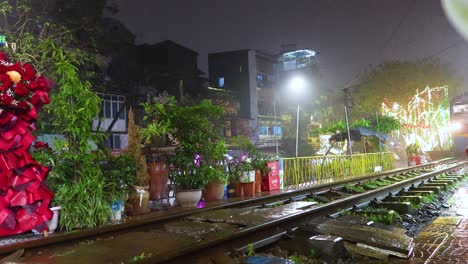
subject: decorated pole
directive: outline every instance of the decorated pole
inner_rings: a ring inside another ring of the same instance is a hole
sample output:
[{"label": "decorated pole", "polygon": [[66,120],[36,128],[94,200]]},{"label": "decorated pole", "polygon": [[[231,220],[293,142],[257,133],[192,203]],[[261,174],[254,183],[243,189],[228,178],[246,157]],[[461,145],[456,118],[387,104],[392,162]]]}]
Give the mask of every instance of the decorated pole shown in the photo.
[{"label": "decorated pole", "polygon": [[51,219],[53,214],[49,207],[53,194],[44,184],[48,171],[45,166],[36,162],[30,155],[30,147],[35,138],[32,133],[35,129],[35,122],[37,118],[37,110],[41,109],[43,105],[50,103],[48,93],[50,89],[50,82],[42,76],[38,76],[33,66],[29,64],[15,63],[10,63],[5,54],[0,52],[0,236],[7,236],[33,230],[47,235],[48,227],[47,222]]}]

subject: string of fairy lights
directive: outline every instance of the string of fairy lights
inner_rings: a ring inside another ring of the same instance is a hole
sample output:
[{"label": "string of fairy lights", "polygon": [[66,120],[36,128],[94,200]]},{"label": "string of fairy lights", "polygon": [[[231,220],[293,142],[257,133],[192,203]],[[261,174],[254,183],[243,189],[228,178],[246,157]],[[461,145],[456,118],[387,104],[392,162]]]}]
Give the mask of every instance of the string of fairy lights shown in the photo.
[{"label": "string of fairy lights", "polygon": [[407,145],[415,143],[419,144],[424,151],[435,150],[447,150],[451,148],[452,142],[450,129],[450,116],[448,94],[448,86],[436,87],[431,87],[427,86],[421,91],[417,91],[406,106],[391,101],[385,98],[382,104],[382,114],[391,116],[399,120],[402,125],[402,129],[396,133],[398,138],[402,138]]}]

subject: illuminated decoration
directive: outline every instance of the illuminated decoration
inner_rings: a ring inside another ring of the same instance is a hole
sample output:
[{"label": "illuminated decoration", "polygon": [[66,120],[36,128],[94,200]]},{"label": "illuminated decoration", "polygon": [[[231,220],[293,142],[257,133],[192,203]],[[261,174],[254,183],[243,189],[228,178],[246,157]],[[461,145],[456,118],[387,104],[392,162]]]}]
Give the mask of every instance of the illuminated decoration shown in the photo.
[{"label": "illuminated decoration", "polygon": [[0,35],[0,45],[6,45],[7,41],[6,40],[6,36],[4,35]]},{"label": "illuminated decoration", "polygon": [[280,56],[278,60],[280,69],[282,71],[287,71],[302,68],[311,66],[316,64],[316,51],[309,49],[304,49],[302,50],[297,50],[285,53]]},{"label": "illuminated decoration", "polygon": [[450,125],[450,118],[448,94],[448,86],[431,88],[427,86],[422,92],[417,91],[408,104],[406,108],[400,104],[384,99],[382,106],[382,114],[393,117],[399,120],[402,124],[402,128],[399,136],[403,137],[407,145],[414,143],[418,143],[424,151],[436,150],[449,150],[452,144]]},{"label": "illuminated decoration", "polygon": [[11,80],[14,84],[18,84],[21,80],[21,74],[19,72],[12,70],[14,71],[9,71],[5,74],[9,75],[9,76]]}]

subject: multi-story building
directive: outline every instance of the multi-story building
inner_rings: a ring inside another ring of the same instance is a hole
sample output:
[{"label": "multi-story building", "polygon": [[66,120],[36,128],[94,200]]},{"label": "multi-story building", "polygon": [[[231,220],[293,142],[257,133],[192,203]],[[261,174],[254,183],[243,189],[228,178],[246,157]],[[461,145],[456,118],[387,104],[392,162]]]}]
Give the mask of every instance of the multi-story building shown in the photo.
[{"label": "multi-story building", "polygon": [[259,147],[270,148],[280,145],[284,135],[286,123],[290,123],[292,118],[280,118],[287,110],[288,106],[294,102],[286,88],[288,80],[294,75],[300,74],[305,79],[305,83],[311,83],[311,79],[316,78],[318,70],[315,51],[310,50],[284,50],[280,55],[257,50],[240,50],[208,54],[209,68],[209,82],[211,87],[231,92],[236,99],[238,114],[229,120],[231,136],[242,135],[250,137]]},{"label": "multi-story building", "polygon": [[146,101],[148,97],[156,96],[163,92],[173,95],[179,100],[183,100],[188,97],[197,97],[206,86],[206,81],[201,75],[205,74],[198,69],[198,53],[170,40],[150,45],[133,45],[124,50],[118,55],[112,58],[107,70],[107,79],[106,90],[98,93],[102,100],[102,107],[101,118],[93,121],[93,128],[111,132],[106,145],[113,149],[124,149],[127,144],[127,110],[130,106],[134,107],[136,118],[140,121],[143,114],[140,104]]}]

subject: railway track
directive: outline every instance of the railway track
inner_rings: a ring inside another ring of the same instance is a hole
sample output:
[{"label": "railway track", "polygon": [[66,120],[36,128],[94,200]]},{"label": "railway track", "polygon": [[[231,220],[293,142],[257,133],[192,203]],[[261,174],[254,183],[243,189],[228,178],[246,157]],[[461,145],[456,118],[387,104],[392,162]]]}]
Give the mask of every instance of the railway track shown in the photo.
[{"label": "railway track", "polygon": [[[79,259],[78,263],[85,263],[88,259],[94,263],[125,263],[132,260],[136,256],[140,256],[138,263],[192,263],[195,258],[203,259],[210,256],[222,256],[236,248],[241,248],[252,241],[267,241],[297,227],[298,223],[321,216],[333,214],[338,210],[348,208],[374,200],[381,200],[390,193],[395,194],[411,187],[415,187],[442,174],[452,172],[468,166],[468,162],[462,162],[448,159],[419,166],[391,171],[351,180],[322,184],[315,187],[283,193],[268,197],[261,197],[255,200],[226,204],[189,212],[183,212],[170,217],[145,221],[139,224],[129,224],[119,231],[115,226],[109,231],[103,230],[85,240],[77,235],[72,239],[79,239],[74,242],[69,239],[61,241],[54,241],[55,245],[39,244],[37,248],[30,248],[26,253],[24,261],[37,261],[37,255],[40,251],[42,263],[74,263],[71,259]],[[357,194],[346,194],[341,197],[335,197],[325,204],[303,201],[309,198],[317,197],[329,193],[341,193],[346,186],[384,179],[388,180],[392,179],[392,184]],[[0,248],[4,252],[10,252],[27,246],[19,244],[15,247]],[[153,246],[138,246],[139,242],[132,239],[153,243]],[[104,251],[110,244],[117,248],[113,253]],[[96,253],[90,248],[103,248],[102,252]],[[64,255],[57,252],[72,252]],[[117,249],[121,244],[122,250]]]}]

